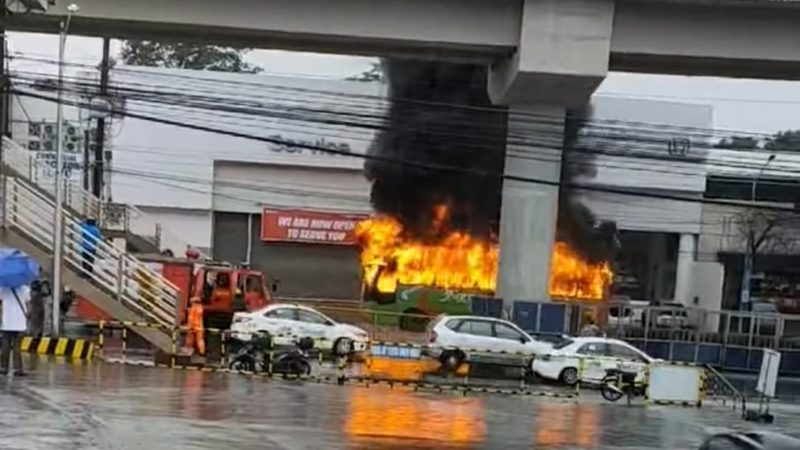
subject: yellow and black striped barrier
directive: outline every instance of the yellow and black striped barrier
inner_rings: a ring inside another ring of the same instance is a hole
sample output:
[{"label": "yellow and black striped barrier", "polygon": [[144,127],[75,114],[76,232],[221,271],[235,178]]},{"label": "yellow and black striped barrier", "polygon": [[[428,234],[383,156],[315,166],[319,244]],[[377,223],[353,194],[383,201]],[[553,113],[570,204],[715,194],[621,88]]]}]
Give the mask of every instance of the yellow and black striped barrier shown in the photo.
[{"label": "yellow and black striped barrier", "polygon": [[313,374],[305,375],[234,370],[226,368],[197,365],[179,365],[161,364],[127,359],[109,358],[103,358],[106,363],[175,370],[194,371],[209,373],[222,373],[237,374],[259,379],[271,379],[293,381],[309,381],[319,383],[342,385],[346,384],[371,386],[376,385],[386,386],[392,389],[398,387],[404,387],[416,390],[425,390],[443,392],[458,392],[464,395],[473,394],[485,394],[572,399],[578,396],[573,392],[559,392],[539,391],[515,388],[506,388],[482,386],[473,386],[462,384],[450,384],[434,383],[416,380],[397,380],[358,376],[344,376],[337,367],[337,375],[317,375]]},{"label": "yellow and black striped barrier", "polygon": [[41,337],[41,338],[26,336],[22,338],[20,349],[24,352],[42,355],[62,356],[74,359],[87,360],[91,360],[94,352],[94,345],[92,342],[82,339]]}]

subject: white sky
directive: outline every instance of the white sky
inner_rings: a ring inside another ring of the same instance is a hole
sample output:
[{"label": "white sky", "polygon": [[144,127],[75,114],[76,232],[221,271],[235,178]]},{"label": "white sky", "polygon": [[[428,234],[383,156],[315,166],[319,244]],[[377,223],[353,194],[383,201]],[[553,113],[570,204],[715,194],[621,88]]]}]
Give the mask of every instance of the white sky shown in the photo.
[{"label": "white sky", "polygon": [[[782,130],[800,128],[800,82],[730,79],[703,77],[688,77],[611,73],[598,92],[605,94],[661,99],[707,104],[714,107],[714,128],[745,132],[772,133]],[[373,58],[267,50],[257,50],[248,54],[247,60],[264,68],[265,74],[333,78],[343,78],[368,69]],[[57,57],[58,36],[26,33],[10,33],[9,45],[11,52],[21,52],[31,56],[52,59]],[[102,50],[101,39],[71,36],[67,45],[66,60],[94,64],[100,61]],[[112,41],[112,55],[118,53],[120,46],[119,41]]]}]

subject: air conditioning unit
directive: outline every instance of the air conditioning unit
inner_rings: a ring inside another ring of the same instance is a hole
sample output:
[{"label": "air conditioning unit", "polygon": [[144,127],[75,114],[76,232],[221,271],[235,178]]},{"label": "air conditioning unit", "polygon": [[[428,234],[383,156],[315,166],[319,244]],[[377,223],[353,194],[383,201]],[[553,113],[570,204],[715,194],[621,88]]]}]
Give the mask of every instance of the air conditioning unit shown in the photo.
[{"label": "air conditioning unit", "polygon": [[41,143],[41,149],[45,151],[54,151],[56,150],[55,142],[56,141],[52,140],[47,139],[49,140],[43,140]]},{"label": "air conditioning unit", "polygon": [[41,148],[40,142],[37,140],[29,140],[27,144],[28,150],[33,151],[39,151]]},{"label": "air conditioning unit", "polygon": [[40,123],[29,123],[28,126],[28,135],[31,136],[40,137],[42,132],[42,124]]},{"label": "air conditioning unit", "polygon": [[67,142],[64,148],[66,152],[72,153],[76,153],[78,148],[76,144],[73,142]]},{"label": "air conditioning unit", "polygon": [[44,124],[43,129],[43,134],[46,135],[51,136],[55,136],[56,132],[56,126],[55,124],[47,123],[49,124]]},{"label": "air conditioning unit", "polygon": [[28,11],[37,11],[44,12],[48,9],[51,4],[51,0],[18,0],[18,2],[26,7]]},{"label": "air conditioning unit", "polygon": [[76,127],[72,125],[70,125],[66,127],[65,131],[67,136],[76,136],[78,133],[78,131]]}]

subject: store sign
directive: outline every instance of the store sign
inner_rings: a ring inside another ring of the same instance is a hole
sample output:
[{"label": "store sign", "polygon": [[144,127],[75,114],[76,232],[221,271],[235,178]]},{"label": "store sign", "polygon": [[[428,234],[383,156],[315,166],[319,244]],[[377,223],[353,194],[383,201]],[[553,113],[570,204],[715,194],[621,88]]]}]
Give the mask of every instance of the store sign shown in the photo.
[{"label": "store sign", "polygon": [[264,209],[262,216],[261,238],[265,241],[310,242],[329,244],[353,245],[356,243],[355,228],[359,221],[365,219],[367,215],[342,214],[301,210],[284,210]]},{"label": "store sign", "polygon": [[328,156],[342,156],[342,153],[353,153],[349,143],[326,140],[324,137],[313,140],[293,139],[287,139],[280,135],[273,135],[268,137],[279,142],[273,143],[270,147],[272,151],[279,153],[299,155]]}]

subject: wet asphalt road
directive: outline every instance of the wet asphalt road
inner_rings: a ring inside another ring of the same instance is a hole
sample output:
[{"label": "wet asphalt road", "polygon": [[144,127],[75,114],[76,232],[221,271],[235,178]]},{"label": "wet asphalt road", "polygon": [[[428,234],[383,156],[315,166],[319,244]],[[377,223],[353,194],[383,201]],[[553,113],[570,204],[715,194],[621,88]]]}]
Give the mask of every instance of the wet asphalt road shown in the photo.
[{"label": "wet asphalt road", "polygon": [[[652,448],[695,449],[707,433],[724,428],[751,429],[759,427],[742,421],[729,409],[708,405],[701,409],[660,406],[628,406],[603,403],[594,392],[583,393],[579,404],[574,400],[422,393],[373,386],[369,388],[246,378],[242,375],[159,369],[95,363],[86,366],[34,360],[34,372],[27,378],[0,379],[0,448],[5,449],[379,449],[635,449]],[[777,423],[767,429],[800,436],[800,407],[792,405],[776,406]]]}]

